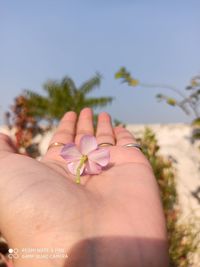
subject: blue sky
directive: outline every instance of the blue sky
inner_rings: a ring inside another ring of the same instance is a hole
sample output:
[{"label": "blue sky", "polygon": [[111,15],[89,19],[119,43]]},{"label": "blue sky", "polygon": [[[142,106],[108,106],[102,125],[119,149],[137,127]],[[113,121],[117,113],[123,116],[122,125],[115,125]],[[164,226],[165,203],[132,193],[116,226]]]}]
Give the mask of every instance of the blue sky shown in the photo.
[{"label": "blue sky", "polygon": [[60,79],[65,75],[69,75],[79,85],[99,71],[103,76],[101,87],[94,92],[95,96],[107,95],[115,98],[112,104],[102,110],[110,112],[112,116],[125,122],[136,123],[154,123],[187,122],[191,119],[177,108],[173,108],[164,104],[157,103],[155,96],[158,92],[172,94],[162,88],[156,89],[138,87],[134,88],[121,83],[114,79],[114,74],[121,66],[125,66],[135,76],[143,82],[171,84],[183,91],[191,77],[200,73],[200,0],[171,0],[167,1],[129,0],[49,0],[19,1],[3,0],[0,3],[0,88],[1,92],[0,103],[0,116],[13,103],[13,98],[26,88],[42,93],[42,84],[48,79]]}]

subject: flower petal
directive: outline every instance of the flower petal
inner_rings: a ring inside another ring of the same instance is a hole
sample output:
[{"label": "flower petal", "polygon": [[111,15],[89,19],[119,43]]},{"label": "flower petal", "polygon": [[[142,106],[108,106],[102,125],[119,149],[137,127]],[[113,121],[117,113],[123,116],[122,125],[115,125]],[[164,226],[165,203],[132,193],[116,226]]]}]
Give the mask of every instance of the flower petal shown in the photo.
[{"label": "flower petal", "polygon": [[90,135],[85,135],[81,138],[80,143],[80,150],[83,156],[84,155],[88,155],[88,153],[98,148],[97,142],[95,137]]},{"label": "flower petal", "polygon": [[68,163],[74,161],[80,160],[81,156],[82,156],[80,152],[76,146],[75,144],[71,143],[70,144],[66,144],[62,149],[60,153],[60,154]]},{"label": "flower petal", "polygon": [[106,166],[109,163],[110,159],[110,154],[108,149],[98,149],[94,151],[93,151],[88,154],[88,159],[102,166]]},{"label": "flower petal", "polygon": [[[68,164],[67,165],[68,169],[73,175],[77,175],[77,168],[78,168],[80,164],[80,159],[79,161],[75,161]],[[85,165],[84,163],[80,170],[80,176],[83,172],[85,167]]]},{"label": "flower petal", "polygon": [[100,173],[102,169],[101,166],[90,160],[88,160],[88,162],[86,164],[85,169],[85,173],[88,174],[98,174]]}]

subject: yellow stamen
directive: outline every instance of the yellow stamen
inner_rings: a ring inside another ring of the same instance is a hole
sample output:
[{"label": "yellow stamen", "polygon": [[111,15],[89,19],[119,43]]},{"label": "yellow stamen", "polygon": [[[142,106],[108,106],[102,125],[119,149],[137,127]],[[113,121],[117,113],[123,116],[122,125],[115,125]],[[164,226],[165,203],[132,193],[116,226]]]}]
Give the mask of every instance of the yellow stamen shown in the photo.
[{"label": "yellow stamen", "polygon": [[77,169],[76,176],[76,183],[79,184],[80,184],[80,172],[82,167],[88,159],[87,155],[82,155],[81,160],[80,158],[80,163]]}]

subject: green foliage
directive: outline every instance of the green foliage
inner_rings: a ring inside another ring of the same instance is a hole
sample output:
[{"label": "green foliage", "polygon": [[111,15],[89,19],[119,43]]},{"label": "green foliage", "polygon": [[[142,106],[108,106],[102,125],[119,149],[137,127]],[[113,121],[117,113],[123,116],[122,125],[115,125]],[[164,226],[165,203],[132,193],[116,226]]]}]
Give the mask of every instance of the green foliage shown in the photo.
[{"label": "green foliage", "polygon": [[196,127],[200,126],[200,118],[198,118],[194,120],[193,119],[192,124],[194,126],[198,126]]},{"label": "green foliage", "polygon": [[168,98],[167,103],[168,104],[174,106],[176,105],[176,100],[172,98]]},{"label": "green foliage", "polygon": [[32,116],[37,118],[37,120],[41,119],[45,119],[50,121],[55,120],[59,120],[63,116],[65,112],[72,110],[78,113],[80,112],[82,108],[87,107],[95,108],[96,107],[103,107],[112,102],[113,98],[111,97],[100,97],[96,98],[88,96],[94,89],[100,85],[101,80],[101,76],[98,74],[93,77],[87,81],[82,84],[79,88],[76,87],[74,81],[70,78],[66,76],[60,81],[48,81],[44,84],[43,88],[47,96],[40,95],[30,90],[25,91],[26,96],[28,99],[30,112]]},{"label": "green foliage", "polygon": [[177,104],[177,100],[174,99],[174,98],[166,96],[166,95],[161,94],[157,94],[156,96],[159,101],[165,100],[167,104],[171,105],[172,106],[178,105]]},{"label": "green foliage", "polygon": [[150,162],[152,166],[159,186],[167,224],[167,228],[169,244],[170,267],[188,267],[192,262],[192,256],[197,250],[197,248],[200,243],[200,238],[196,229],[194,222],[181,223],[180,221],[181,213],[178,207],[178,198],[176,188],[175,173],[172,164],[172,162],[166,159],[159,155],[159,147],[156,140],[155,135],[151,130],[147,128],[144,133],[140,141],[143,147],[144,154],[146,155]]},{"label": "green foliage", "polygon": [[156,98],[160,101],[164,100],[168,105],[172,106],[176,106],[180,108],[188,115],[194,115],[196,119],[197,118],[200,118],[200,75],[192,78],[189,85],[185,88],[187,94],[182,93],[182,91],[170,85],[156,84],[141,83],[136,79],[132,77],[131,72],[127,71],[125,67],[121,67],[115,74],[115,78],[117,79],[121,79],[123,83],[127,83],[130,86],[134,86],[132,87],[139,85],[145,87],[158,88],[162,88],[173,91],[175,93],[179,96],[179,99],[176,99],[170,96],[169,96],[162,94],[157,94]]},{"label": "green foliage", "polygon": [[128,80],[130,80],[128,79],[132,77],[131,76],[130,72],[127,71],[125,67],[121,67],[118,72],[115,73],[115,78],[117,79],[122,78]]},{"label": "green foliage", "polygon": [[121,125],[119,126],[125,127],[126,125],[121,121],[117,119],[114,119],[113,122],[114,127]]},{"label": "green foliage", "polygon": [[192,133],[192,140],[195,141],[196,139],[200,139],[200,122],[199,125],[198,124],[199,119],[200,121],[200,75],[192,78],[188,86],[185,87],[186,93],[184,93],[176,88],[170,85],[157,84],[152,84],[142,83],[140,82],[136,79],[132,77],[130,72],[126,70],[126,68],[125,67],[121,67],[118,72],[115,73],[115,78],[117,79],[121,79],[123,83],[127,83],[129,86],[133,86],[134,87],[138,85],[145,87],[158,88],[162,88],[173,91],[178,97],[177,100],[173,97],[165,95],[160,93],[156,95],[157,98],[159,102],[164,101],[169,105],[174,107],[175,106],[180,108],[185,114],[194,116],[195,120],[193,121],[192,126],[195,126],[195,130]]},{"label": "green foliage", "polygon": [[195,140],[199,140],[200,138],[200,117],[192,121],[192,129],[193,127],[192,136],[192,141],[194,142]]},{"label": "green foliage", "polygon": [[137,86],[139,83],[139,81],[135,79],[131,76],[130,72],[127,71],[125,67],[121,67],[118,72],[115,73],[115,78],[117,79],[121,79],[123,83],[128,83],[129,86]]}]

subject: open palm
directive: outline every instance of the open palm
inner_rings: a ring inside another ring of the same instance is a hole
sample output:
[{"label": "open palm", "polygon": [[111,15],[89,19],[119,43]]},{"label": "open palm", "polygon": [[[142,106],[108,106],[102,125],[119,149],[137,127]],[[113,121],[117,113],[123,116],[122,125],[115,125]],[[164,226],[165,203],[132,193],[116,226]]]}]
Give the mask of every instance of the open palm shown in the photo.
[{"label": "open palm", "polygon": [[[81,185],[77,185],[74,181],[74,176],[69,173],[65,162],[59,154],[61,147],[51,147],[41,161],[37,161],[25,156],[16,154],[8,138],[2,135],[0,141],[0,230],[6,238],[10,247],[18,248],[19,252],[24,248],[62,248],[68,255],[67,259],[60,258],[48,260],[43,260],[35,258],[27,260],[20,256],[14,261],[15,267],[32,266],[59,266],[72,267],[84,266],[88,267],[99,266],[113,267],[122,266],[151,266],[167,266],[166,239],[164,219],[157,186],[150,165],[142,153],[136,148],[128,148],[123,145],[136,142],[133,137],[126,129],[120,127],[112,128],[109,114],[101,113],[98,119],[96,137],[98,143],[110,143],[114,145],[108,147],[111,156],[110,165],[100,175],[81,176]],[[80,114],[78,121],[75,112],[68,112],[61,121],[51,143],[57,142],[68,143],[74,142],[78,144],[82,136],[86,134],[94,135],[94,131],[92,123],[92,111],[86,107]],[[156,255],[159,248],[160,254]]]}]

